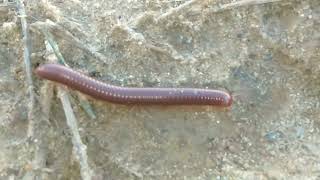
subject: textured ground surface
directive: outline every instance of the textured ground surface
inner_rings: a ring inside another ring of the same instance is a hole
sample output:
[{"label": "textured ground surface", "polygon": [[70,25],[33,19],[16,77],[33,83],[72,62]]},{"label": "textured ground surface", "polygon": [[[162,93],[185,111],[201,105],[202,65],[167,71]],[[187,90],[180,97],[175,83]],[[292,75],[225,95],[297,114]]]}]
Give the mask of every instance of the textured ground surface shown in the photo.
[{"label": "textured ground surface", "polygon": [[[26,5],[29,23],[45,22],[48,18],[62,28],[55,31],[54,37],[58,44],[61,52],[70,66],[83,71],[104,81],[123,86],[150,87],[202,87],[226,89],[232,92],[235,97],[235,102],[231,109],[225,112],[220,109],[201,109],[190,107],[154,107],[124,106],[89,100],[98,118],[92,121],[81,108],[73,91],[73,107],[79,122],[79,131],[83,141],[87,146],[90,167],[94,170],[94,179],[316,179],[320,177],[320,77],[320,0],[286,0],[254,5],[246,4],[228,9],[222,7],[232,1],[218,0],[188,1],[182,0],[121,0],[117,1],[101,0],[58,0],[40,1],[30,0]],[[6,7],[0,7],[0,179],[31,179],[28,175],[31,171],[45,179],[80,179],[79,165],[72,154],[72,144],[61,104],[55,96],[50,102],[52,106],[48,124],[42,120],[42,111],[38,110],[36,126],[35,140],[25,142],[28,123],[27,108],[28,98],[26,92],[22,37],[19,19],[14,10]],[[45,50],[44,36],[33,28],[30,41],[33,67],[46,61],[42,56]],[[68,32],[78,39],[80,43],[105,56],[104,60],[96,58],[68,38],[63,32]],[[34,77],[38,108],[44,93],[40,90],[45,82]],[[35,152],[43,152],[44,162],[41,167],[30,167],[35,158]],[[38,147],[37,142],[41,139],[42,144]]]}]

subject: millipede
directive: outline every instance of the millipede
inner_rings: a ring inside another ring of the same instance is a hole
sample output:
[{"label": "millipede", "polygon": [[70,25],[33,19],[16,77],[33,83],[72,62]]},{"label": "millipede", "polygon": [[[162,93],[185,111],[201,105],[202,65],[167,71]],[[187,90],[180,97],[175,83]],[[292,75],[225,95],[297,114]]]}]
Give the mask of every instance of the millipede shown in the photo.
[{"label": "millipede", "polygon": [[151,104],[160,105],[208,105],[226,107],[231,106],[233,100],[231,95],[227,92],[219,90],[191,88],[158,88],[144,87],[140,88],[134,87],[124,87],[111,85],[95,79],[65,66],[57,64],[43,64],[36,68],[35,73],[41,78],[59,83],[90,96],[96,99],[121,104],[136,104],[147,105]]}]

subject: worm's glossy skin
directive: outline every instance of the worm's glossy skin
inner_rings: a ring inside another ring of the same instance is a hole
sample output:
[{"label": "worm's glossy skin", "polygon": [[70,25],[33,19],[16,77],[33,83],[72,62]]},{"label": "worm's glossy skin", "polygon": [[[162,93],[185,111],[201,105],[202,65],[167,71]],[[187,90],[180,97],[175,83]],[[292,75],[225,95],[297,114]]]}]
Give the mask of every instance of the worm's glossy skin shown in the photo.
[{"label": "worm's glossy skin", "polygon": [[63,84],[99,100],[103,100],[115,103],[124,104],[148,104],[171,105],[210,105],[227,107],[232,105],[232,99],[231,95],[223,91],[205,89],[183,88],[137,88],[113,86],[94,79],[64,66],[56,64],[45,64],[38,67],[35,72],[39,77]]}]

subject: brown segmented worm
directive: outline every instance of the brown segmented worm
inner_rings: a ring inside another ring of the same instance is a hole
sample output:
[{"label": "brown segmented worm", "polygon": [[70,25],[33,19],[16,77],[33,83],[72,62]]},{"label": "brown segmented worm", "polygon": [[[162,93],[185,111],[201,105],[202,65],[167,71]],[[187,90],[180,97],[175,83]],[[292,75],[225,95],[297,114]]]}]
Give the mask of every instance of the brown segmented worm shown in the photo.
[{"label": "brown segmented worm", "polygon": [[232,102],[232,96],[228,93],[223,91],[206,89],[186,88],[145,88],[123,87],[110,85],[94,79],[79,72],[75,71],[68,67],[56,64],[45,64],[36,68],[35,72],[39,77],[63,84],[90,96],[96,99],[122,104],[148,104],[171,105],[210,105],[226,107],[231,106]]}]

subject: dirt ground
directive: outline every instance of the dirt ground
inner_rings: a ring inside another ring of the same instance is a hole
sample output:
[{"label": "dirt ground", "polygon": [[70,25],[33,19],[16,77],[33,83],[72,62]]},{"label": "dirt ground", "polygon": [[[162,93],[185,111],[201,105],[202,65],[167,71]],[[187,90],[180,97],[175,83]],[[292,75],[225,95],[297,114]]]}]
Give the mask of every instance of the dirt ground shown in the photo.
[{"label": "dirt ground", "polygon": [[[70,90],[71,101],[78,123],[81,139],[85,146],[92,179],[197,179],[201,180],[258,179],[320,179],[320,171],[320,0],[314,0],[151,0],[28,0],[25,5],[30,35],[27,43],[30,49],[32,68],[48,62],[46,41],[48,37],[41,30],[47,27],[68,65],[100,80],[116,85],[134,87],[187,87],[221,89],[230,91],[234,97],[234,104],[228,109],[182,106],[133,106],[117,105],[88,98],[96,117],[91,119],[82,106],[77,92]],[[53,84],[39,78],[32,74],[36,99],[33,112],[34,123],[30,125],[29,97],[23,53],[24,49],[21,19],[14,4],[0,4],[0,179],[83,179],[81,159],[76,154],[69,127],[66,122],[64,111]],[[28,137],[31,125],[33,137]]]}]

